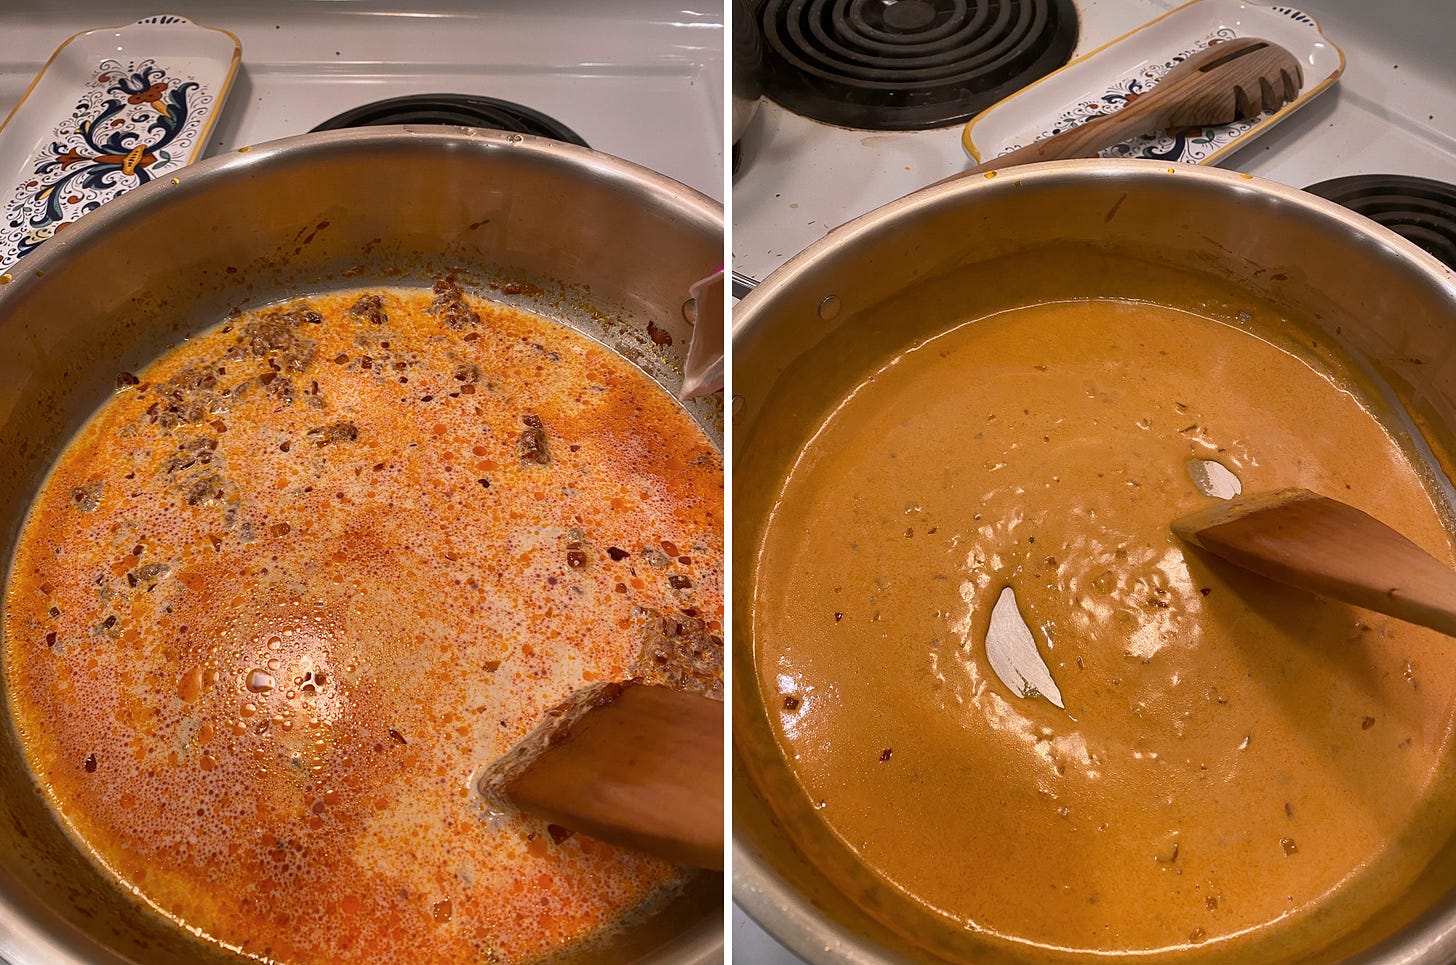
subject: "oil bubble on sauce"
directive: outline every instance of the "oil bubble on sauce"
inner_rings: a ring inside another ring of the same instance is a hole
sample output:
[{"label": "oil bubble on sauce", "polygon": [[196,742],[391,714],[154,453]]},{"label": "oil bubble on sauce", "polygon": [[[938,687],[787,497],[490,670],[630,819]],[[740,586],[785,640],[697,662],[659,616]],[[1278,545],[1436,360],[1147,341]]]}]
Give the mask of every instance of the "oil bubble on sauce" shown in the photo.
[{"label": "oil bubble on sauce", "polygon": [[1238,477],[1220,462],[1207,459],[1192,458],[1187,461],[1188,474],[1199,491],[1206,495],[1227,500],[1242,494],[1242,484]]},{"label": "oil bubble on sauce", "polygon": [[1043,697],[1059,709],[1064,707],[1060,692],[1037,648],[1031,629],[1027,626],[1018,609],[1014,590],[1009,585],[1001,591],[992,610],[985,643],[989,665],[1003,684],[1020,697]]}]

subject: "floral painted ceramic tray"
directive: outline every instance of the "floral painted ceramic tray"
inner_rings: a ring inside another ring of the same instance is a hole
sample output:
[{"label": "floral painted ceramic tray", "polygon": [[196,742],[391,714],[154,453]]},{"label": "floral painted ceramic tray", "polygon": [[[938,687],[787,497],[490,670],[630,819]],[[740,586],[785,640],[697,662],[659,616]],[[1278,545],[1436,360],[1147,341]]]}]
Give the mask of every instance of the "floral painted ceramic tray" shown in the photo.
[{"label": "floral painted ceramic tray", "polygon": [[1207,164],[1254,139],[1334,84],[1345,67],[1343,52],[1325,37],[1313,17],[1291,7],[1233,0],[1195,0],[1080,58],[988,108],[965,125],[962,137],[965,148],[979,163],[1117,109],[1149,90],[1170,68],[1198,50],[1237,37],[1258,37],[1284,46],[1300,61],[1305,81],[1298,97],[1276,112],[1222,126],[1150,133],[1102,151],[1102,157],[1139,158]]},{"label": "floral painted ceramic tray", "polygon": [[162,14],[120,27],[94,29],[74,35],[60,45],[0,129],[0,274],[74,220],[125,191],[185,166],[200,154],[240,60],[240,43],[226,30],[200,26],[183,17]]}]

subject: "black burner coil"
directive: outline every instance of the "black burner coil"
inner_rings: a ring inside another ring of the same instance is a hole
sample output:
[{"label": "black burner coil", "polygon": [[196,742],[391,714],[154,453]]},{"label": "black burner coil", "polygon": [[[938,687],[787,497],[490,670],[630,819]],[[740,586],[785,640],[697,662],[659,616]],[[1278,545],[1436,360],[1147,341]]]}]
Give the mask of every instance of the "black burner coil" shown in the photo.
[{"label": "black burner coil", "polygon": [[312,131],[324,131],[358,127],[407,124],[417,125],[430,124],[476,127],[545,137],[586,147],[586,142],[570,128],[550,116],[518,104],[485,96],[450,94],[423,94],[393,98],[365,104],[329,119],[315,127]]},{"label": "black burner coil", "polygon": [[765,43],[765,91],[770,98],[801,115],[841,126],[877,130],[915,130],[960,123],[1067,62],[1078,38],[1078,18],[1073,0],[765,0],[757,9]]},{"label": "black burner coil", "polygon": [[1456,185],[1408,175],[1358,175],[1324,181],[1306,188],[1309,192],[1336,202],[1396,232],[1430,253],[1449,267],[1456,271]]}]

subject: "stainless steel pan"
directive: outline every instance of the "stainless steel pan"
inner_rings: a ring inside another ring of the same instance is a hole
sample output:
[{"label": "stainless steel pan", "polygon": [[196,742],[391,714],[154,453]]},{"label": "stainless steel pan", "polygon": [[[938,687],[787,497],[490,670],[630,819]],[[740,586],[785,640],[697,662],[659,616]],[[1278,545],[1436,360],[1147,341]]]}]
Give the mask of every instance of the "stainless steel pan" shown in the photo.
[{"label": "stainless steel pan", "polygon": [[[620,160],[569,145],[513,134],[437,128],[380,128],[301,136],[206,161],[129,193],[84,218],[0,277],[0,558],[7,574],[26,507],[64,443],[114,388],[117,372],[137,369],[175,342],[218,321],[229,311],[311,292],[379,284],[427,283],[439,273],[453,269],[465,281],[503,286],[498,298],[578,327],[636,362],[671,391],[678,387],[690,330],[682,315],[690,286],[722,261],[722,207],[680,184]],[[0,957],[14,965],[65,963],[187,963],[237,961],[237,956],[200,944],[148,913],[91,863],[46,810],[7,722],[0,738]],[[704,876],[667,910],[574,959],[586,963],[704,963],[721,960],[721,877]],[[715,396],[688,406],[711,437],[721,440],[721,405]]]},{"label": "stainless steel pan", "polygon": [[[737,306],[734,318],[734,859],[734,895],[752,917],[799,955],[815,963],[993,962],[1034,960],[988,949],[923,917],[879,881],[834,857],[839,850],[809,813],[810,803],[792,780],[772,736],[757,680],[748,607],[755,596],[755,554],[771,499],[787,468],[826,411],[876,361],[954,322],[1034,301],[1085,296],[1141,297],[1187,307],[1238,324],[1263,311],[1306,320],[1312,337],[1342,346],[1362,363],[1405,431],[1407,446],[1432,464],[1438,496],[1451,508],[1456,428],[1456,277],[1445,267],[1400,237],[1342,208],[1296,190],[1224,171],[1146,162],[1089,160],[1043,164],[926,189],[839,228],[780,268]],[[1440,965],[1456,961],[1456,840],[1423,842],[1435,855],[1423,876],[1351,935],[1333,936],[1328,948],[1292,961]]]}]

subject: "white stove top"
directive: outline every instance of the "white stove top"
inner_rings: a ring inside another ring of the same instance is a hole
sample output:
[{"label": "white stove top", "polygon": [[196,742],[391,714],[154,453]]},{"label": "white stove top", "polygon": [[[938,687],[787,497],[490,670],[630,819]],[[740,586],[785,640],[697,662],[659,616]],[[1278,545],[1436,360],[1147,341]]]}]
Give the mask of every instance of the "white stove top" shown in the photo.
[{"label": "white stove top", "polygon": [[336,114],[374,100],[420,93],[477,94],[514,102],[554,117],[580,135],[591,147],[655,169],[721,201],[723,197],[724,22],[721,0],[616,0],[609,4],[556,0],[444,0],[393,7],[375,0],[303,0],[263,3],[181,0],[86,2],[79,0],[12,0],[0,6],[0,119],[6,115],[59,44],[76,31],[128,23],[157,13],[172,13],[233,32],[242,42],[242,64],[206,150],[207,155],[306,131]]},{"label": "white stove top", "polygon": [[[1333,177],[1357,174],[1410,174],[1456,182],[1456,76],[1444,45],[1456,31],[1456,6],[1445,0],[1403,0],[1398,4],[1378,4],[1363,0],[1288,0],[1318,20],[1325,34],[1345,51],[1348,67],[1337,85],[1265,135],[1222,160],[1221,165],[1300,187]],[[837,225],[971,165],[961,143],[962,124],[927,131],[883,132],[844,129],[804,119],[766,100],[743,139],[743,163],[733,186],[733,264],[735,272],[760,282],[769,272]],[[1082,32],[1073,56],[1080,56],[1178,6],[1183,0],[1077,0]]]}]

